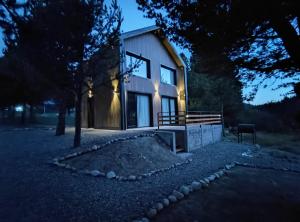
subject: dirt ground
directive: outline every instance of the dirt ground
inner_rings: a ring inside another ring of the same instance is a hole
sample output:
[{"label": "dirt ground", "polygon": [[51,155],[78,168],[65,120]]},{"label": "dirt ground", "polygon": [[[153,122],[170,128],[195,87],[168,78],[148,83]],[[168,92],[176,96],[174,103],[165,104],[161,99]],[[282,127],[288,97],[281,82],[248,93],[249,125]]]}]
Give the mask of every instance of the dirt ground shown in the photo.
[{"label": "dirt ground", "polygon": [[156,136],[154,137],[140,137],[136,139],[115,143],[97,151],[88,153],[81,156],[70,159],[65,162],[81,170],[99,170],[102,172],[107,172],[113,170],[118,175],[126,176],[147,173],[153,170],[169,167],[173,164],[183,162],[184,160],[170,151],[170,148],[161,143]]},{"label": "dirt ground", "polygon": [[183,222],[210,221],[228,221],[232,222],[239,221],[247,222],[270,221],[287,222],[300,221],[300,174],[298,173],[240,167],[236,167],[229,174],[213,183],[208,189],[195,192],[187,198],[177,204],[162,211],[154,221],[158,222],[177,221]]}]

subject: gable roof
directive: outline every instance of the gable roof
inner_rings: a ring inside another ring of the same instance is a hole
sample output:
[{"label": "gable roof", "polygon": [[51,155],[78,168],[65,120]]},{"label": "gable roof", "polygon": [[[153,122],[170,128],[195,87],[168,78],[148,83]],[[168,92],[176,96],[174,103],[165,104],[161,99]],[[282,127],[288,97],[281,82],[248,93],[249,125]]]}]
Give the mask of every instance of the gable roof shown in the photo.
[{"label": "gable roof", "polygon": [[156,26],[151,26],[139,29],[138,29],[131,31],[122,33],[121,35],[121,39],[123,40],[141,35],[148,33],[152,33],[156,35],[169,53],[172,58],[176,63],[179,67],[186,67],[186,66],[180,55],[177,52],[173,45],[169,40],[169,39],[162,35],[158,35],[160,28]]}]

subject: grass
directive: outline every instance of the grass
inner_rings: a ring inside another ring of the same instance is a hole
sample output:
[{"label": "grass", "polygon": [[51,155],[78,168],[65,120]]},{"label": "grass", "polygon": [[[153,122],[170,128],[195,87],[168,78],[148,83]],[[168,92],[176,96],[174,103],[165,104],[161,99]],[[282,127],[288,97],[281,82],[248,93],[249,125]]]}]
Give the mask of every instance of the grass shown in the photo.
[{"label": "grass", "polygon": [[[256,143],[257,143],[263,147],[274,149],[283,150],[281,151],[291,152],[296,154],[300,154],[300,132],[283,133],[279,133],[263,132],[259,131],[261,132],[257,132],[257,139]],[[250,134],[243,134],[243,142],[248,143],[252,143],[252,135]],[[237,137],[235,135],[231,134],[227,136],[225,137],[227,137],[236,141],[237,141]]]}]

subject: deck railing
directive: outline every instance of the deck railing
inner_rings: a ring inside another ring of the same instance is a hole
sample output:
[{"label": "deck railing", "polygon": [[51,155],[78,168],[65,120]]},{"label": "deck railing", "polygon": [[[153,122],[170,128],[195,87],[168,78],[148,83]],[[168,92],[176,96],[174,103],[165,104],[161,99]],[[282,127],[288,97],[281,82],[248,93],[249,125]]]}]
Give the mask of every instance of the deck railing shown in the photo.
[{"label": "deck railing", "polygon": [[181,111],[176,113],[162,112],[157,113],[158,127],[163,126],[185,126],[189,124],[222,124],[222,120],[223,118],[221,113],[219,112],[198,111],[191,111],[189,112]]}]

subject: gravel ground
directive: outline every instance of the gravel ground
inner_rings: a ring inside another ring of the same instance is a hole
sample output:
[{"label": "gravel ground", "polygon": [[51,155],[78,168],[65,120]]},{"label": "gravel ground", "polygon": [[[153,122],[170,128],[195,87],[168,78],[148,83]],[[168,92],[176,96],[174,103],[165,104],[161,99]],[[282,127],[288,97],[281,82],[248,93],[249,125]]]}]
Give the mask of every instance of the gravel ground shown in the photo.
[{"label": "gravel ground", "polygon": [[[136,182],[121,182],[104,178],[96,178],[86,175],[74,173],[54,166],[49,163],[53,158],[76,151],[71,147],[73,138],[73,129],[69,128],[66,135],[62,137],[53,137],[54,131],[40,128],[27,130],[0,129],[0,220],[4,222],[9,221],[103,221],[129,221],[140,216],[155,202],[159,201],[173,190],[177,188],[184,183],[191,183],[194,179],[206,176],[230,162],[235,161],[253,163],[278,167],[289,167],[295,170],[300,170],[298,159],[290,162],[285,158],[277,158],[262,151],[257,151],[252,145],[244,145],[228,142],[223,142],[208,146],[203,149],[193,152],[191,156],[193,160],[190,164],[181,166]],[[103,130],[83,130],[83,147],[77,149],[83,149],[89,144],[100,143],[111,137],[122,136],[123,133],[135,135],[136,131],[128,131],[124,132]]]}]

